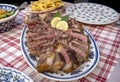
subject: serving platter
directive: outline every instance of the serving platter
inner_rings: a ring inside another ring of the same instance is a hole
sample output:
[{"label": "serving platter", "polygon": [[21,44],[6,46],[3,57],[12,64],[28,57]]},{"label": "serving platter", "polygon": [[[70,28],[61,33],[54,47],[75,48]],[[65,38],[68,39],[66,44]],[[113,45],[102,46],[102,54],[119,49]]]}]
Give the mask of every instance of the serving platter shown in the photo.
[{"label": "serving platter", "polygon": [[[88,62],[83,62],[82,64],[78,69],[71,73],[65,74],[67,73],[58,73],[60,74],[53,73],[44,72],[46,73],[41,73],[39,74],[45,77],[53,80],[62,81],[69,81],[78,79],[83,77],[87,75],[92,71],[93,71],[93,70],[96,66],[99,60],[99,52],[98,47],[93,37],[90,33],[86,28],[84,25],[84,32],[87,36],[88,35],[90,42],[90,54]],[[26,38],[26,33],[28,28],[25,26],[23,29],[23,30],[21,34],[21,42],[20,40],[21,44],[21,49],[26,60],[29,65],[36,71],[37,71],[36,68],[36,66],[38,61],[36,57],[35,56],[31,56],[28,51],[28,48],[26,44],[26,40],[25,36]]]},{"label": "serving platter", "polygon": [[23,73],[13,68],[7,67],[0,67],[0,82],[33,82],[33,80]]},{"label": "serving platter", "polygon": [[77,18],[75,19],[83,23],[90,24],[100,25],[109,24],[114,22],[118,20],[119,19],[119,15],[118,15],[117,11],[116,11],[113,9],[107,6],[99,4],[93,3],[84,2],[82,3],[78,3],[70,6],[66,8],[66,14],[70,15],[70,17],[75,18]]}]

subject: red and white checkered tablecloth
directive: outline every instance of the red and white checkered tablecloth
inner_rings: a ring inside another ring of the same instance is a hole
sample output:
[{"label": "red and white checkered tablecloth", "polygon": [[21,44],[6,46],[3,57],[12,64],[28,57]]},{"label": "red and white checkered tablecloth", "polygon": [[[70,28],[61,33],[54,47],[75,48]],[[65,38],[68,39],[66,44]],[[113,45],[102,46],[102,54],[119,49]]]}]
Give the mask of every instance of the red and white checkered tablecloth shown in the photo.
[{"label": "red and white checkered tablecloth", "polygon": [[[106,82],[110,75],[112,71],[115,67],[117,63],[120,58],[120,25],[110,24],[111,25],[95,26],[89,26],[88,24],[87,28],[91,33],[94,37],[99,48],[100,54],[100,59],[98,64],[94,70],[89,74],[83,78],[72,82]],[[54,81],[47,79],[41,76],[40,75],[40,74],[36,72],[31,68],[30,67],[25,60],[20,47],[20,39],[22,30],[24,26],[23,22],[24,16],[25,18],[26,13],[23,9],[22,11],[20,11],[16,19],[16,21],[13,29],[7,32],[0,34],[0,66],[2,66],[11,67],[21,71],[27,75],[35,81],[33,82],[54,82]]]}]

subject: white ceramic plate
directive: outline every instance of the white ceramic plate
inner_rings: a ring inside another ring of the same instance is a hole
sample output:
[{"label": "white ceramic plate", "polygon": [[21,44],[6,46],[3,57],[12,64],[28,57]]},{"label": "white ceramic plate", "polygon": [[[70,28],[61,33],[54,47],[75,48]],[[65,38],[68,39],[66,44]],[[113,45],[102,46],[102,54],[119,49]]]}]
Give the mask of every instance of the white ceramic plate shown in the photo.
[{"label": "white ceramic plate", "polygon": [[[93,37],[87,30],[87,29],[84,28],[84,33],[89,36],[90,42],[91,42],[90,47],[90,52],[89,61],[85,63],[82,64],[82,66],[80,66],[80,69],[68,74],[62,74],[48,73],[49,72],[44,73],[40,73],[41,75],[47,78],[54,80],[65,81],[69,81],[78,79],[83,77],[90,73],[96,66],[99,60],[99,51],[96,43]],[[36,70],[35,68],[37,64],[37,58],[28,54],[30,53],[27,51],[28,47],[26,45],[26,39],[25,39],[27,28],[26,26],[23,30],[23,31],[21,35],[21,48],[23,52],[25,58],[29,65],[35,70]]]},{"label": "white ceramic plate", "polygon": [[105,24],[109,24],[114,22],[118,20],[119,19],[119,15],[118,14],[115,10],[111,8],[100,4],[92,3],[79,3],[72,5],[66,8],[66,14],[68,14],[71,16],[69,17],[76,18],[76,20],[77,20],[84,23],[91,24],[101,25]]},{"label": "white ceramic plate", "polygon": [[33,82],[33,80],[32,80],[27,76],[21,72],[15,69],[7,67],[0,67],[0,82]]}]

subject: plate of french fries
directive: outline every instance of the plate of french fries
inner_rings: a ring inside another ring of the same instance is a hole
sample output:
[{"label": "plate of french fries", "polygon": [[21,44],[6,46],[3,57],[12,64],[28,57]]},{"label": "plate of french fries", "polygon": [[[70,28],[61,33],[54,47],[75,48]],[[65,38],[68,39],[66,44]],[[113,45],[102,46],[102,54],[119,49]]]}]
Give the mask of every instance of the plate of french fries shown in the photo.
[{"label": "plate of french fries", "polygon": [[55,10],[64,6],[65,5],[62,0],[39,0],[37,1],[31,1],[31,2],[27,9],[29,11],[27,12],[36,13],[42,13],[50,11]]}]

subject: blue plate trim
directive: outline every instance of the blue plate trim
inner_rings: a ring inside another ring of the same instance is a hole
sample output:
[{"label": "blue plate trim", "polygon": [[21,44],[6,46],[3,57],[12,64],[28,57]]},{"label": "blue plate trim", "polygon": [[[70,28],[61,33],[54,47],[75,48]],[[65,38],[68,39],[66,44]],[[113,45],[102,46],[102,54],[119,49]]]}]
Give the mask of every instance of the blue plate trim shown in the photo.
[{"label": "blue plate trim", "polygon": [[33,82],[31,79],[21,72],[15,69],[6,67],[0,67],[0,82]]},{"label": "blue plate trim", "polygon": [[10,11],[15,9],[15,7],[7,5],[1,5],[0,3],[0,9],[4,9],[5,10]]},{"label": "blue plate trim", "polygon": [[93,65],[86,71],[78,75],[73,76],[69,77],[63,77],[65,78],[61,77],[57,77],[50,75],[47,73],[42,73],[45,75],[49,77],[56,78],[57,79],[61,79],[62,81],[62,79],[66,80],[70,79],[79,78],[80,76],[84,76],[84,75],[92,70],[96,65],[98,61],[99,57],[99,53],[98,48],[94,39],[88,31],[86,31],[88,30],[84,28],[84,31],[89,35],[90,35],[89,37],[91,38],[94,44],[94,45],[96,52],[98,55],[96,55],[96,58]]},{"label": "blue plate trim", "polygon": [[27,50],[26,52],[24,45],[25,47],[25,42],[24,38],[26,31],[27,27],[26,26],[23,30],[22,34],[21,41],[22,50],[25,56],[28,61],[33,67],[34,69],[35,67],[35,65],[30,61],[29,56],[28,54],[27,56]]},{"label": "blue plate trim", "polygon": [[[93,37],[88,31],[85,27],[84,30],[84,32],[88,35],[90,40],[91,40],[91,43],[92,41],[94,46],[93,47],[95,48],[95,52],[94,53],[97,53],[93,55],[96,57],[95,58],[94,62],[93,62],[92,66],[88,67],[90,68],[81,73],[80,72],[79,74],[80,70],[78,71],[74,74],[75,73],[68,75],[70,76],[65,75],[67,76],[61,76],[53,75],[49,73],[39,73],[42,75],[50,79],[64,81],[68,80],[67,81],[78,79],[83,77],[90,73],[96,66],[99,60],[99,52],[98,47]],[[25,48],[26,48],[25,41],[25,36],[27,28],[26,26],[23,30],[21,37],[21,47],[23,48],[21,48],[24,54],[24,56],[27,61],[32,68],[36,71],[34,63],[30,60],[29,54],[27,52]],[[92,53],[93,54],[93,51]]]}]

